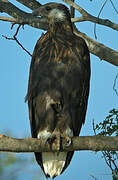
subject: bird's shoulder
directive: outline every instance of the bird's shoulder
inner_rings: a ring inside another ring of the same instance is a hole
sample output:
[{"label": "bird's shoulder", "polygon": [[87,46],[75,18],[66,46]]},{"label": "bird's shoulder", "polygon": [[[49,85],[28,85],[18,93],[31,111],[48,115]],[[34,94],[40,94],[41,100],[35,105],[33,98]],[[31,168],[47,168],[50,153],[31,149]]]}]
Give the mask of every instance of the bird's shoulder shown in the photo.
[{"label": "bird's shoulder", "polygon": [[53,55],[55,56],[56,60],[64,58],[69,58],[73,59],[76,58],[81,61],[86,60],[84,61],[88,60],[89,62],[89,52],[88,48],[84,39],[75,35],[74,33],[70,34],[67,35],[69,36],[63,36],[60,34],[59,34],[55,37],[50,37],[49,32],[46,33],[41,35],[41,36],[37,42],[33,52],[32,61],[34,60],[38,62],[42,59],[47,59],[48,56],[48,60],[50,59],[54,59]]}]

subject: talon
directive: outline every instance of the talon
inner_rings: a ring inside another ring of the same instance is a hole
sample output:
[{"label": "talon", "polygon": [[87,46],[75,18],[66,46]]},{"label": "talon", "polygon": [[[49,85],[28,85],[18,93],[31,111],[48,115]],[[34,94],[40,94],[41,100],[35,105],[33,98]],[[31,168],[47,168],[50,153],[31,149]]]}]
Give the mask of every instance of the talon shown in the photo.
[{"label": "talon", "polygon": [[56,137],[57,136],[53,135],[51,136],[48,138],[47,138],[46,142],[48,142],[51,146],[54,141],[55,141]]},{"label": "talon", "polygon": [[49,137],[44,140],[44,144],[45,146],[48,141],[49,141]]},{"label": "talon", "polygon": [[59,151],[60,151],[61,147],[61,138],[59,133],[52,133],[50,136],[45,139],[43,143],[44,143],[45,146],[47,142],[49,144],[51,149],[55,149]]},{"label": "talon", "polygon": [[65,146],[68,147],[72,144],[72,141],[70,137],[66,137],[66,141]]}]

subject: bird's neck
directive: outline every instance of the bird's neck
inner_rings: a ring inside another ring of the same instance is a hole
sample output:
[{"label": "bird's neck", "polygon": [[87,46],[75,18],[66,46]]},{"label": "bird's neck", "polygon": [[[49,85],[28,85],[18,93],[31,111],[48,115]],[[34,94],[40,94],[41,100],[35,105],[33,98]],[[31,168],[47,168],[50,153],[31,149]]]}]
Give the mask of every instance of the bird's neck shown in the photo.
[{"label": "bird's neck", "polygon": [[50,36],[55,36],[59,34],[63,36],[67,35],[68,37],[68,35],[73,33],[73,31],[72,24],[66,23],[57,23],[55,24],[50,24],[49,26],[49,30]]}]

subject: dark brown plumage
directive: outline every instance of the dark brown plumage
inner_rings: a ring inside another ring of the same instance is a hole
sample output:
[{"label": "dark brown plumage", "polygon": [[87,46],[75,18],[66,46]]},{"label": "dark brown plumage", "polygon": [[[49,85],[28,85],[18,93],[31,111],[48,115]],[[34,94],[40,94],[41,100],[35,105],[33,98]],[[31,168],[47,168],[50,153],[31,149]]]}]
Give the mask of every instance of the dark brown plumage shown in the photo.
[{"label": "dark brown plumage", "polygon": [[[47,33],[42,35],[39,40],[38,40],[33,53],[30,70],[28,90],[27,97],[29,109],[29,115],[31,127],[32,137],[36,138],[40,138],[44,137],[48,139],[51,138],[55,134],[62,136],[78,136],[80,132],[82,125],[85,121],[89,91],[90,71],[90,63],[89,52],[87,46],[85,42],[82,38],[76,36],[73,31],[70,15],[68,9],[64,5],[56,3],[49,3],[42,6],[32,13],[37,16],[40,15],[45,21],[49,23],[49,29]],[[36,159],[38,163],[41,167],[47,177],[54,177],[60,174],[66,169],[70,162],[74,152],[69,152],[58,155],[53,153],[35,153]],[[51,159],[50,161],[49,156]]]}]

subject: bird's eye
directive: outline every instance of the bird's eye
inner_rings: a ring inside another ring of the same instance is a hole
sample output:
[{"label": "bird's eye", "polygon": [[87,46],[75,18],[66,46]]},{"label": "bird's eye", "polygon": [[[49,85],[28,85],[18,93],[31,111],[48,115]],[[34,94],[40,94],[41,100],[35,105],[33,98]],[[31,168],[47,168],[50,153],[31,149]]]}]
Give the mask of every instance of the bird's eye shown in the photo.
[{"label": "bird's eye", "polygon": [[46,9],[48,11],[52,10],[51,9],[51,7],[47,6]]}]

